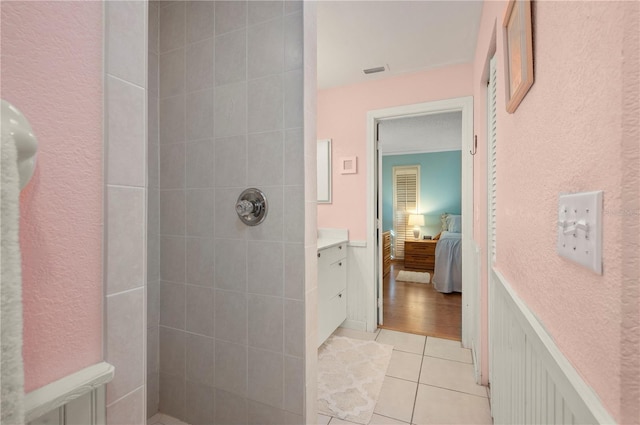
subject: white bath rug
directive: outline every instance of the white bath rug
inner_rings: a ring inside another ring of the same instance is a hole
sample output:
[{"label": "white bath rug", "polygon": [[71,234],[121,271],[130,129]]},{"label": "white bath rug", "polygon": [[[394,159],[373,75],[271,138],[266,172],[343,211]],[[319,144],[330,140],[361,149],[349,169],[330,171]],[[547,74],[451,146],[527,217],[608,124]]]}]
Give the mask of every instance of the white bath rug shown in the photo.
[{"label": "white bath rug", "polygon": [[430,283],[430,274],[426,272],[414,272],[402,270],[398,274],[395,280],[400,281],[412,282],[423,283]]},{"label": "white bath rug", "polygon": [[324,344],[318,349],[318,409],[319,413],[362,424],[368,424],[373,414],[392,353],[393,346],[370,341],[365,341],[339,336],[330,336]]}]

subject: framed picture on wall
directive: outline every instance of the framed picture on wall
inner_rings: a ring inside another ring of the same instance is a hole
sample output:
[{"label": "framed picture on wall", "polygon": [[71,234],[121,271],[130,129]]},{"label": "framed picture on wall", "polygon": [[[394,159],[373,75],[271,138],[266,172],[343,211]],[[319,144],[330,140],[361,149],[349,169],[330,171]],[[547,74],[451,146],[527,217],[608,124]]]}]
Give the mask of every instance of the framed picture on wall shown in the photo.
[{"label": "framed picture on wall", "polygon": [[531,13],[531,0],[510,0],[505,15],[503,26],[504,27],[506,80],[506,109],[508,113],[514,113],[534,82],[532,26]]}]

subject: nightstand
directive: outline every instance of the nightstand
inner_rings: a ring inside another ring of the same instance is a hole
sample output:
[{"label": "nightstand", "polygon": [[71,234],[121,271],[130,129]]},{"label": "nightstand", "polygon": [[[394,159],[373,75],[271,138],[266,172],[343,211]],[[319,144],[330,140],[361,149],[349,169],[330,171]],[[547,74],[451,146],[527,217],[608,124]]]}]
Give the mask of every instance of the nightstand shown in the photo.
[{"label": "nightstand", "polygon": [[405,253],[404,266],[406,269],[423,271],[433,271],[435,266],[435,253],[437,241],[433,240],[405,240]]}]

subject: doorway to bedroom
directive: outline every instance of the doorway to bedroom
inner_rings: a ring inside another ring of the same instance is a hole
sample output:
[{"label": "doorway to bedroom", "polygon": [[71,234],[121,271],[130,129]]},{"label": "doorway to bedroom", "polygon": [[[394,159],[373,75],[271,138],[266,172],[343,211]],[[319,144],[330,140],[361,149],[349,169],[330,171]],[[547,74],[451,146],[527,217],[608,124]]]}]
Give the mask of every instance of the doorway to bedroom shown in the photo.
[{"label": "doorway to bedroom", "polygon": [[[470,262],[464,262],[464,250],[468,249],[473,232],[472,208],[473,184],[473,161],[469,153],[472,137],[473,121],[471,96],[375,110],[367,112],[368,136],[367,148],[368,154],[368,198],[370,209],[368,242],[372,244],[371,263],[375,270],[376,281],[373,296],[375,315],[378,327],[400,329],[410,332],[461,340],[464,346],[473,330],[472,322],[474,317],[472,309],[475,304],[473,271]],[[389,201],[385,201],[384,175],[392,173],[393,165],[384,159],[405,156],[405,162],[395,166],[409,165],[423,154],[432,155],[431,161],[420,167],[420,185],[430,188],[432,193],[424,195],[405,211],[406,225],[404,230],[405,258],[396,258],[387,265],[385,274],[385,253],[383,240],[396,239],[398,230],[388,224],[395,218]],[[436,236],[442,228],[441,216],[444,212],[457,216],[458,275],[462,277],[457,286],[445,286],[438,291],[438,268],[435,260],[436,248],[440,241],[425,240],[423,236]],[[412,119],[421,117],[437,129],[448,128],[450,133],[423,132],[414,138],[413,146],[407,145],[413,137],[400,131],[398,139],[406,145],[395,148],[391,138],[392,128]],[[453,205],[442,205],[441,186],[446,186],[439,177],[446,163],[449,169],[458,169],[457,178],[451,178],[458,194],[458,202]],[[428,283],[406,282],[405,277],[397,279],[401,271],[429,273]],[[413,256],[415,245],[423,253],[418,262],[424,270],[416,270],[416,260]],[[424,183],[425,179],[441,183],[436,185]],[[392,239],[384,230],[393,229]],[[418,215],[418,224],[416,225],[412,215]],[[412,233],[417,225],[417,236]],[[449,328],[444,332],[440,329],[444,326]],[[449,296],[450,292],[462,294]],[[417,321],[421,327],[413,326]],[[449,162],[444,159],[450,155]]]},{"label": "doorway to bedroom", "polygon": [[461,239],[442,241],[447,248],[440,247],[439,261],[436,266],[436,249],[446,215],[459,216],[461,212],[461,154],[462,112],[456,111],[379,120],[376,125],[378,148],[378,195],[381,206],[379,218],[382,226],[383,253],[377,260],[382,263],[382,300],[384,316],[380,328],[457,340],[461,339],[462,324],[461,315]]}]

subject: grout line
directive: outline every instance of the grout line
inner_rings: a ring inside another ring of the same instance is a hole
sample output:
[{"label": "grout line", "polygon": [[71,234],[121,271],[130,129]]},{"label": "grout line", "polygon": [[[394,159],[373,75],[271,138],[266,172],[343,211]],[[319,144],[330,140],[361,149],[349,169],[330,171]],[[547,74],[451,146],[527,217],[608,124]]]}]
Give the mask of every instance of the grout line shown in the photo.
[{"label": "grout line", "polygon": [[487,399],[489,398],[485,396],[481,396],[463,391],[453,389],[435,385],[424,383],[418,383],[419,385],[430,386],[430,387],[442,389],[448,391],[455,392],[483,399]]},{"label": "grout line", "polygon": [[[424,361],[424,356],[425,355],[421,356],[420,366],[417,378],[417,383],[416,392],[414,398],[413,406],[412,411],[411,418],[409,422],[412,423],[414,418],[416,405],[417,403],[417,397],[420,386],[420,378]],[[425,348],[426,346],[426,337],[425,339]]]}]

